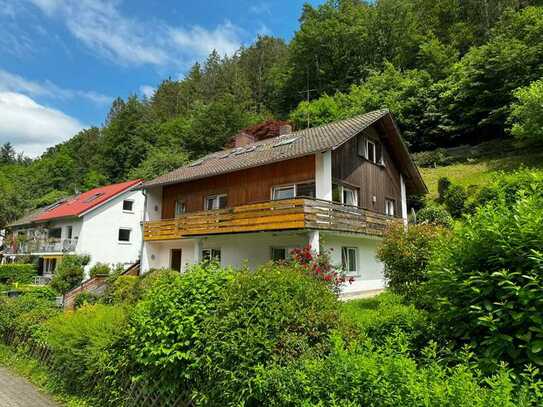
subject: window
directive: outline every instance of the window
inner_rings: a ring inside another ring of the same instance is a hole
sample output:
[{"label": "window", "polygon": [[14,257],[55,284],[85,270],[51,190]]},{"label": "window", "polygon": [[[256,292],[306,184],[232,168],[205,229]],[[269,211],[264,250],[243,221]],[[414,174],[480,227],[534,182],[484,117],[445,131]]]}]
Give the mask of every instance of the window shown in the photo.
[{"label": "window", "polygon": [[309,182],[311,183],[296,184],[296,196],[299,197],[309,197],[314,198],[315,196],[315,183],[313,182]]},{"label": "window", "polygon": [[62,234],[62,229],[60,228],[53,228],[48,230],[48,237],[54,239],[60,239]]},{"label": "window", "polygon": [[308,182],[306,183],[294,184],[290,185],[280,186],[276,186],[272,188],[272,200],[289,199],[296,197],[315,197],[315,182]]},{"label": "window", "polygon": [[73,227],[71,226],[67,226],[66,231],[66,236],[68,239],[72,239],[73,229]]},{"label": "window", "polygon": [[347,274],[358,274],[357,259],[357,248],[351,247],[342,247],[342,266],[344,270]]},{"label": "window", "polygon": [[126,212],[133,212],[134,201],[132,200],[124,200],[123,203],[123,211]]},{"label": "window", "polygon": [[390,216],[394,216],[395,214],[395,201],[391,199],[385,199],[385,214]]},{"label": "window", "polygon": [[357,192],[353,189],[343,187],[343,200],[342,202],[344,205],[357,206]]},{"label": "window", "polygon": [[368,160],[373,162],[375,163],[377,162],[376,155],[376,145],[373,141],[367,140],[367,149],[366,147],[367,156],[366,156]]},{"label": "window", "polygon": [[186,212],[186,207],[185,202],[180,200],[176,200],[175,203],[175,215],[176,219],[178,217]]},{"label": "window", "polygon": [[118,241],[121,242],[130,242],[131,230],[132,229],[124,228],[120,228],[118,234]]},{"label": "window", "polygon": [[358,190],[354,188],[345,187],[345,186],[337,184],[332,184],[332,199],[334,202],[338,202],[345,205],[358,206]]},{"label": "window", "polygon": [[286,248],[282,247],[272,247],[271,250],[271,260],[274,261],[282,261],[286,260],[289,256],[290,255],[290,251]]},{"label": "window", "polygon": [[203,249],[202,252],[202,260],[207,261],[213,261],[220,262],[221,260],[221,250],[219,249]]},{"label": "window", "polygon": [[295,196],[295,185],[288,185],[290,186],[278,187],[273,187],[272,199],[275,200],[294,198]]},{"label": "window", "polygon": [[220,195],[216,195],[208,196],[206,200],[206,204],[205,209],[208,210],[222,209],[226,208],[227,204],[227,196],[226,194],[222,194]]}]

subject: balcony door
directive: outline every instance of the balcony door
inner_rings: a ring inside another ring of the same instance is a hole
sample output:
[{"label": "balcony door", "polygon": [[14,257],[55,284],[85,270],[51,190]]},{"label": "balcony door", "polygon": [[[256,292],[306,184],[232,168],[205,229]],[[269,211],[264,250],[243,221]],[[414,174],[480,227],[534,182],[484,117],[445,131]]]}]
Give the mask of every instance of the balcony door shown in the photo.
[{"label": "balcony door", "polygon": [[181,272],[182,258],[182,250],[180,249],[172,249],[171,251],[171,255],[170,268],[173,270]]}]

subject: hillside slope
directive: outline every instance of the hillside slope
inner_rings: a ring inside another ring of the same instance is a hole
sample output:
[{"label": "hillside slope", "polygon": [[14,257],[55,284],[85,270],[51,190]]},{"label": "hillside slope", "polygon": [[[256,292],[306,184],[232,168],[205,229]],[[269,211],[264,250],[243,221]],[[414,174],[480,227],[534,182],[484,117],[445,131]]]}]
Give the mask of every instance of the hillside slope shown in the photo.
[{"label": "hillside slope", "polygon": [[496,140],[482,143],[476,146],[463,146],[447,149],[441,149],[413,154],[414,158],[418,165],[429,190],[429,198],[437,198],[437,183],[440,177],[447,177],[454,183],[464,186],[468,191],[477,190],[493,179],[501,171],[509,172],[522,167],[529,168],[543,169],[543,147],[523,146],[516,145],[512,140]]}]

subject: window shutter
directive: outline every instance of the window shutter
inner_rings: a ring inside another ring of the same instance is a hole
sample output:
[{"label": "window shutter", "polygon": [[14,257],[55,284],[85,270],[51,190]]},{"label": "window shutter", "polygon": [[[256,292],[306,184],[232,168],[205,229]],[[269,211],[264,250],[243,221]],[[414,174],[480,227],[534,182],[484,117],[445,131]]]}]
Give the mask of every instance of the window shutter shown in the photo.
[{"label": "window shutter", "polygon": [[358,139],[358,155],[366,159],[367,159],[367,151],[366,138],[364,135],[360,135]]}]

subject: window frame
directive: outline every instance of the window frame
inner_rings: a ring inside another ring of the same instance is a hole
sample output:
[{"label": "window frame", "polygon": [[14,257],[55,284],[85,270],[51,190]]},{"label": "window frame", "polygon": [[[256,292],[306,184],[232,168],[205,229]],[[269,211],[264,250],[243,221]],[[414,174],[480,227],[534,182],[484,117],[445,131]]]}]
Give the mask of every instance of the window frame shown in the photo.
[{"label": "window frame", "polygon": [[[56,227],[48,229],[47,238],[50,239],[62,239],[62,227]],[[52,236],[51,232],[53,231],[57,231],[57,230],[59,231],[58,236]]]},{"label": "window frame", "polygon": [[[132,228],[128,227],[119,227],[118,230],[118,234],[117,239],[118,243],[123,244],[131,244],[132,242],[131,238],[132,236]],[[120,238],[121,236],[120,235],[121,231],[128,231],[128,240],[121,240]]]},{"label": "window frame", "polygon": [[73,237],[73,227],[72,225],[68,225],[67,227],[66,225],[66,238],[68,239],[72,239]]},{"label": "window frame", "polygon": [[[392,216],[392,217],[396,216],[396,200],[391,198],[385,198],[385,209],[384,211],[385,215]],[[390,213],[389,208],[390,210],[389,204],[392,204],[392,213]]]},{"label": "window frame", "polygon": [[[292,199],[296,198],[296,184],[285,184],[287,185],[282,185],[272,186],[271,196],[271,200],[275,200]],[[292,189],[293,193],[293,197],[281,198],[277,198],[275,197],[276,193],[276,191],[281,190],[286,190],[288,189]]]},{"label": "window frame", "polygon": [[[204,261],[217,261],[220,265],[222,257],[221,248],[203,248],[201,251],[201,260]],[[203,253],[208,252],[209,252],[209,258],[205,258],[208,257]],[[213,255],[217,253],[218,251],[218,257]]]},{"label": "window frame", "polygon": [[[125,213],[134,213],[134,207],[135,201],[132,199],[124,199],[122,205],[122,211]],[[125,203],[130,203],[130,209],[125,209]]]},{"label": "window frame", "polygon": [[[186,204],[184,200],[176,199],[174,205],[174,218],[177,218],[186,213]],[[178,209],[182,204],[183,210],[184,211],[179,212]],[[207,198],[206,200],[206,208],[207,206]]]},{"label": "window frame", "polygon": [[[215,210],[224,209],[228,207],[228,200],[227,196],[229,196],[225,193],[220,193],[222,194],[215,194],[209,195],[205,198],[204,205],[204,210],[208,211]],[[220,208],[220,198],[223,198],[222,197],[226,198],[226,202],[224,208]],[[214,204],[213,202],[212,209],[208,208],[208,203],[210,199],[213,199]]]},{"label": "window frame", "polygon": [[[366,159],[371,162],[376,164],[378,163],[377,156],[377,144],[374,140],[366,139]],[[373,147],[373,159],[370,159],[370,148],[369,150],[370,143]]]},{"label": "window frame", "polygon": [[[358,253],[358,247],[348,246],[341,246],[341,255],[342,267],[345,273],[349,276],[359,276]],[[354,253],[354,260],[355,270],[349,270],[349,266],[350,262],[349,253]],[[348,254],[345,258],[344,253]]]},{"label": "window frame", "polygon": [[[333,182],[332,187],[332,202],[338,203],[342,205],[349,206],[359,207],[359,188],[354,186],[347,185],[347,186],[339,182]],[[354,201],[355,201],[354,205],[346,204],[344,197],[345,190],[351,191],[353,193]],[[334,200],[334,186],[337,186],[340,200]]]}]

